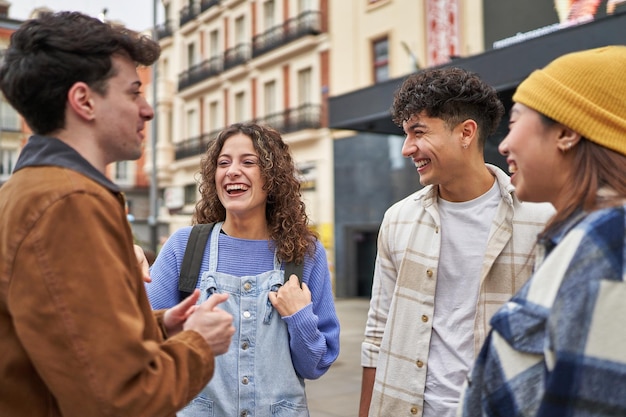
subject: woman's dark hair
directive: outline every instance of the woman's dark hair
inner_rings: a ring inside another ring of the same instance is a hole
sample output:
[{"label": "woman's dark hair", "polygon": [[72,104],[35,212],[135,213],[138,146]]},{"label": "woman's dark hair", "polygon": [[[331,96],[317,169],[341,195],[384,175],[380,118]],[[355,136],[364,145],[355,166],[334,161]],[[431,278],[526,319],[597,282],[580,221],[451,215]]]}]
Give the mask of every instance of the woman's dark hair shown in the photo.
[{"label": "woman's dark hair", "polygon": [[4,61],[0,70],[0,87],[8,101],[24,118],[26,122],[35,133],[46,135],[65,127],[65,110],[68,91],[77,82],[84,82],[101,95],[105,95],[108,87],[107,80],[116,74],[112,64],[112,56],[117,55],[127,56],[136,63],[147,66],[155,62],[159,58],[160,50],[159,44],[150,39],[122,26],[104,23],[99,20],[77,12],[61,12],[57,13],[42,13],[35,19],[27,20],[12,34],[10,46],[5,52]]},{"label": "woman's dark hair", "polygon": [[428,69],[409,76],[395,93],[391,111],[392,119],[394,123],[401,127],[403,123],[412,117],[423,112],[429,117],[442,119],[450,130],[466,119],[473,119],[478,125],[478,143],[482,149],[487,137],[495,132],[504,113],[504,109],[495,89],[484,82],[475,74],[460,68],[450,67],[438,69]]},{"label": "woman's dark hair", "polygon": [[300,182],[296,176],[297,172],[287,144],[283,141],[279,132],[269,127],[251,123],[233,124],[221,132],[210,144],[201,162],[201,181],[199,187],[201,197],[196,206],[192,222],[198,224],[222,221],[226,219],[226,210],[218,198],[215,181],[218,157],[226,140],[239,133],[246,135],[252,140],[253,146],[258,155],[261,175],[265,182],[264,188],[267,193],[266,218],[271,239],[275,243],[278,257],[281,261],[302,263],[306,254],[313,254],[317,234],[308,228],[308,218],[300,190]]},{"label": "woman's dark hair", "polygon": [[[626,156],[590,141],[582,137],[578,144],[566,152],[574,152],[573,164],[576,168],[573,172],[573,176],[567,190],[564,208],[559,210],[546,226],[540,236],[544,238],[566,221],[571,215],[580,210],[588,212],[616,205],[624,204],[626,197]],[[558,122],[540,113],[542,123],[548,127]],[[611,190],[610,194],[599,194],[600,189]]]}]

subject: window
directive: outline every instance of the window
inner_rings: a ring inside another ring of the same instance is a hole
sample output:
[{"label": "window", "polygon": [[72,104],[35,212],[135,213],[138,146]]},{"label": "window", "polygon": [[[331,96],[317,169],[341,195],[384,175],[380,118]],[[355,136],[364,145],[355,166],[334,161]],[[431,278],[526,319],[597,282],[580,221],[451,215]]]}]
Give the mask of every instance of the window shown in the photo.
[{"label": "window", "polygon": [[0,148],[0,180],[6,180],[12,174],[15,163],[17,159],[18,153],[17,149],[4,149]]},{"label": "window", "polygon": [[119,161],[115,163],[115,181],[118,182],[127,182],[129,179],[129,166],[128,168],[129,161]]},{"label": "window", "polygon": [[235,108],[234,110],[235,122],[244,122],[246,119],[245,114],[246,116],[245,107],[245,92],[240,92],[235,95]]},{"label": "window", "polygon": [[21,127],[20,118],[16,110],[6,101],[2,98],[0,101],[0,129],[9,131],[13,131],[17,132],[21,131]]},{"label": "window", "polygon": [[187,62],[188,68],[190,68],[196,64],[197,62],[195,43],[191,43],[187,45]]},{"label": "window", "polygon": [[277,108],[276,107],[276,81],[265,82],[264,89],[264,107],[265,115],[270,115],[276,112]]},{"label": "window", "polygon": [[312,9],[311,0],[299,0],[298,3],[298,14],[300,14],[307,11],[311,11]]},{"label": "window", "polygon": [[209,37],[209,44],[210,52],[209,52],[211,57],[215,57],[219,55],[220,54],[219,39],[219,34],[218,30],[214,30],[210,32]]},{"label": "window", "polygon": [[263,6],[264,10],[264,24],[265,29],[269,29],[273,27],[275,23],[275,1],[273,0],[266,0]]},{"label": "window", "polygon": [[219,115],[218,110],[219,112],[218,101],[214,101],[209,104],[208,119],[208,124],[210,131],[214,131],[218,130],[221,126],[219,123]]},{"label": "window", "polygon": [[196,203],[197,195],[197,189],[196,184],[189,184],[184,187],[184,204],[187,205],[194,204]]},{"label": "window", "polygon": [[373,42],[373,64],[374,82],[378,83],[389,79],[389,71],[388,48],[388,38],[383,38]]},{"label": "window", "polygon": [[302,70],[298,71],[297,79],[298,83],[298,94],[297,101],[299,105],[310,104],[312,100],[312,72],[311,68],[307,68]]},{"label": "window", "polygon": [[187,139],[199,137],[199,127],[198,114],[195,109],[191,109],[187,111]]},{"label": "window", "polygon": [[244,16],[239,16],[235,21],[235,45],[238,45],[244,43],[246,39],[245,32],[245,20]]}]

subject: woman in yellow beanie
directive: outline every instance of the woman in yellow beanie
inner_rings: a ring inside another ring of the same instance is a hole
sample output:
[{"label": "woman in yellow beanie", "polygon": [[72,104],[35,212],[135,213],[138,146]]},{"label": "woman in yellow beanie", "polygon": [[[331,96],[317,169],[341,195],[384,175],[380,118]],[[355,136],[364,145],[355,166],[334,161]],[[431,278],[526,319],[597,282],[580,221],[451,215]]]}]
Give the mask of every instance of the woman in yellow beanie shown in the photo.
[{"label": "woman in yellow beanie", "polygon": [[463,416],[626,416],[626,239],[626,46],[610,46],[563,55],[542,69],[534,72],[517,88],[509,124],[510,132],[500,145],[500,152],[506,156],[516,193],[523,201],[551,202],[558,211],[539,236],[534,274],[525,286],[492,317],[492,329],[470,373],[459,412]]}]

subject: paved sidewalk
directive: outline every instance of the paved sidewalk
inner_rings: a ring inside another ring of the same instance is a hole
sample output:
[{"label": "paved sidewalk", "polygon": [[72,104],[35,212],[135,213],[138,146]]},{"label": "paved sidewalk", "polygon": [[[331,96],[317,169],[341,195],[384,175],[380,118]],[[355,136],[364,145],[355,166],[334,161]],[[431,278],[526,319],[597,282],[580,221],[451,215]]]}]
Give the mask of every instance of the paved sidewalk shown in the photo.
[{"label": "paved sidewalk", "polygon": [[306,389],[310,413],[310,417],[354,417],[358,415],[362,370],[360,363],[360,350],[369,304],[369,299],[363,298],[354,298],[346,299],[338,298],[336,302],[336,307],[341,326],[340,343],[340,355],[329,371],[318,380],[306,381]]}]

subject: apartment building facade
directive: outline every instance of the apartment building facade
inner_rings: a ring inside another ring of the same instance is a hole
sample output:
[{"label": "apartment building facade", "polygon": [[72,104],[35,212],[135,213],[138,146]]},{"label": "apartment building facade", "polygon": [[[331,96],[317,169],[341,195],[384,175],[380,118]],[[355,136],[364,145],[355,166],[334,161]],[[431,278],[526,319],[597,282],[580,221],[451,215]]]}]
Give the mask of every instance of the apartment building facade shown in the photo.
[{"label": "apartment building facade", "polygon": [[[272,126],[281,132],[301,173],[303,195],[312,226],[319,234],[329,254],[329,263],[333,263],[333,201],[332,136],[326,125],[326,102],[328,94],[329,52],[328,17],[328,0],[163,0],[166,20],[154,30],[163,50],[157,67],[156,88],[156,120],[152,127],[156,128],[156,169],[160,200],[159,220],[169,224],[170,233],[190,223],[194,207],[199,195],[197,190],[200,161],[209,143],[221,129],[235,122],[254,121]],[[150,162],[145,169],[153,169]]]},{"label": "apartment building facade", "polygon": [[[18,113],[14,110],[1,93],[0,95],[0,186],[7,180],[12,173],[20,151],[26,140],[26,127]],[[11,34],[18,28],[22,21],[9,18],[10,1],[0,0],[0,60],[9,44]]]},{"label": "apartment building facade", "polygon": [[[254,120],[272,125],[282,131],[303,174],[303,193],[313,226],[319,233],[328,253],[337,296],[369,296],[378,228],[386,207],[420,187],[413,167],[401,155],[402,136],[328,130],[327,102],[329,95],[337,95],[379,83],[416,71],[420,66],[445,62],[455,55],[480,52],[481,37],[480,23],[467,25],[462,22],[475,22],[480,14],[481,1],[347,0],[162,0],[166,20],[154,30],[163,50],[157,69],[156,120],[152,127],[157,129],[156,168],[161,200],[159,220],[169,224],[170,232],[189,224],[195,203],[199,197],[197,189],[200,160],[210,140],[224,127],[234,122]],[[441,32],[435,38],[428,25],[440,25]]]},{"label": "apartment building facade", "polygon": [[[189,223],[198,194],[197,188],[200,159],[212,137],[230,123],[252,120],[273,125],[284,135],[303,174],[303,192],[313,227],[319,232],[328,253],[337,297],[369,296],[376,249],[376,239],[383,214],[388,207],[421,187],[413,165],[401,155],[403,132],[390,121],[389,112],[393,94],[405,76],[423,68],[458,64],[482,73],[484,69],[471,67],[475,57],[501,54],[494,45],[508,37],[559,23],[558,2],[497,0],[249,0],[162,0],[166,19],[155,31],[163,50],[157,69],[156,122],[152,125],[157,129],[156,166],[161,204],[159,220],[168,224],[170,232]],[[514,54],[504,54],[504,61],[488,60],[486,75],[496,74],[503,79],[518,72]],[[502,164],[496,146],[506,130],[505,126],[488,142],[485,153],[487,162]],[[498,87],[505,103],[509,103],[513,84]]]}]

